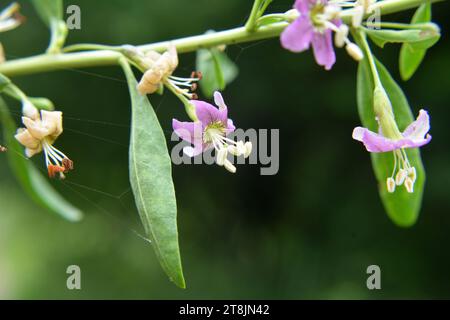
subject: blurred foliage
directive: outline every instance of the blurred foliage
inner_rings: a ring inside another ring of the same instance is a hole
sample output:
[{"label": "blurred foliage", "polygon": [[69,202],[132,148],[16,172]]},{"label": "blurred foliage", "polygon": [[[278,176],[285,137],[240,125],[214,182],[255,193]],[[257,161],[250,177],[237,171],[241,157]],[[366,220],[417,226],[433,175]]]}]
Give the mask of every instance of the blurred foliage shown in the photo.
[{"label": "blurred foliage", "polygon": [[[56,144],[75,161],[76,169],[65,182],[53,181],[54,186],[86,212],[86,219],[74,225],[39,209],[23,193],[11,175],[4,156],[0,154],[0,298],[168,298],[290,298],[450,298],[449,277],[450,255],[445,248],[450,241],[450,204],[448,183],[450,179],[448,138],[450,53],[448,3],[438,3],[434,12],[435,20],[443,29],[441,41],[428,51],[427,57],[412,79],[402,85],[416,114],[422,106],[431,113],[433,141],[422,150],[427,176],[423,207],[417,225],[407,230],[394,226],[383,211],[368,155],[360,144],[350,139],[353,127],[360,124],[357,114],[355,97],[356,65],[342,49],[337,51],[337,63],[331,72],[326,72],[315,64],[311,53],[293,54],[280,48],[278,39],[227,47],[227,53],[240,69],[239,77],[223,92],[233,120],[240,128],[280,128],[280,172],[274,176],[260,176],[258,165],[240,166],[234,176],[216,166],[183,165],[173,167],[178,199],[180,242],[188,290],[180,290],[168,281],[159,267],[151,247],[132,231],[142,232],[129,189],[127,168],[130,108],[126,83],[119,67],[72,70],[14,78],[15,82],[29,95],[49,97],[65,114],[65,133]],[[69,32],[68,43],[95,42],[109,44],[138,44],[203,33],[208,29],[220,30],[244,23],[252,1],[189,1],[169,0],[99,1],[75,0],[70,3],[81,6],[82,29]],[[48,32],[27,1],[21,1],[28,22],[21,28],[1,35],[8,59],[42,53],[47,47]],[[186,118],[181,104],[169,94],[150,97],[168,137],[172,118]],[[374,52],[398,80],[398,46],[393,45]],[[380,265],[382,273],[382,291],[369,291],[366,287],[366,267],[372,264]],[[82,272],[82,291],[66,290],[66,267],[73,264],[80,265]],[[178,75],[189,74],[196,64],[195,53],[181,56]],[[276,0],[268,11],[285,11],[291,7],[292,1]],[[411,19],[412,11],[395,16],[406,22]],[[43,158],[37,157],[33,161],[43,169]],[[13,110],[19,110],[19,105],[9,102]]]}]

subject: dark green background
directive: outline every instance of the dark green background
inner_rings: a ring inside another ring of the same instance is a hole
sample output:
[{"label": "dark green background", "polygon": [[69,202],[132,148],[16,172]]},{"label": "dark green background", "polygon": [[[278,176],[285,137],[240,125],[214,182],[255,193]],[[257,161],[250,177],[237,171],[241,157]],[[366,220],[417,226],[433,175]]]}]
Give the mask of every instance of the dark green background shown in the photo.
[{"label": "dark green background", "polygon": [[[428,175],[421,215],[416,225],[409,229],[397,228],[387,217],[380,203],[369,157],[362,145],[351,139],[352,128],[359,125],[355,99],[356,63],[342,50],[337,50],[337,63],[330,73],[316,65],[311,53],[293,54],[281,48],[277,39],[227,47],[229,55],[240,66],[240,76],[223,92],[232,118],[240,128],[280,128],[280,170],[276,176],[260,176],[258,165],[239,166],[235,176],[216,166],[175,166],[174,175],[178,199],[180,243],[188,289],[180,290],[168,281],[157,262],[151,246],[132,232],[141,230],[130,192],[120,195],[129,189],[127,166],[130,108],[126,83],[118,67],[71,70],[13,78],[28,95],[49,97],[65,115],[65,133],[56,144],[75,161],[76,169],[64,183],[54,181],[55,187],[87,213],[82,223],[71,224],[36,207],[22,192],[6,165],[5,156],[0,154],[0,298],[262,298],[288,299],[337,298],[450,298],[450,208],[449,191],[450,173],[449,126],[450,49],[448,41],[448,3],[434,5],[435,21],[441,25],[443,37],[429,52],[426,60],[412,80],[402,85],[416,114],[422,106],[431,113],[433,141],[421,150]],[[170,0],[96,1],[70,1],[82,8],[82,29],[70,32],[68,43],[140,44],[202,33],[209,29],[221,30],[243,24],[251,6],[251,0],[193,1]],[[27,1],[21,1],[28,22],[19,29],[0,35],[9,59],[37,54],[46,50],[48,32]],[[187,119],[179,102],[168,93],[162,98],[155,96],[150,98],[169,138],[171,118]],[[372,264],[380,265],[382,274],[382,291],[369,291],[366,287],[366,267]],[[66,290],[66,267],[73,264],[80,265],[82,272],[82,291]],[[397,59],[399,47],[391,45],[376,53],[398,80]],[[177,76],[188,75],[194,67],[195,54],[181,55]],[[279,12],[290,9],[292,1],[275,0],[268,11]],[[408,22],[413,11],[389,17]],[[44,170],[42,156],[33,160]],[[18,104],[10,103],[12,109],[19,110]]]}]

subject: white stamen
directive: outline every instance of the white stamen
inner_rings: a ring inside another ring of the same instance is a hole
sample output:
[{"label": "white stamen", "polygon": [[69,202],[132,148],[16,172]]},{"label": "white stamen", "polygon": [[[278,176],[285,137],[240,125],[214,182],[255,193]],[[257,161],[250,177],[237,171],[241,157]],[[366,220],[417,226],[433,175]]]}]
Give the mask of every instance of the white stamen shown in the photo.
[{"label": "white stamen", "polygon": [[343,47],[346,41],[345,40],[347,39],[349,30],[348,26],[346,24],[342,24],[335,33],[335,45],[340,48]]},{"label": "white stamen", "polygon": [[358,61],[362,60],[364,56],[362,51],[356,44],[349,42],[346,46],[346,50],[349,55],[355,60]]},{"label": "white stamen", "polygon": [[246,150],[244,154],[244,157],[247,158],[249,157],[252,151],[252,143],[249,141],[245,143],[245,148]]},{"label": "white stamen", "polygon": [[387,184],[387,189],[389,193],[393,193],[395,190],[395,182],[393,178],[391,177],[389,177],[386,182]]},{"label": "white stamen", "polygon": [[407,177],[404,184],[406,189],[407,189],[408,193],[413,193],[414,191],[414,184],[413,180],[409,177]]},{"label": "white stamen", "polygon": [[224,162],[224,166],[229,172],[234,173],[236,172],[236,168],[227,158]]},{"label": "white stamen", "polygon": [[397,174],[395,180],[396,181],[396,185],[399,186],[403,184],[407,176],[407,171],[403,169],[400,169]]},{"label": "white stamen", "polygon": [[408,177],[413,181],[411,182],[415,183],[417,176],[415,167],[412,167],[408,169]]},{"label": "white stamen", "polygon": [[227,148],[222,147],[217,153],[216,162],[219,166],[223,166],[225,162],[227,159]]},{"label": "white stamen", "polygon": [[232,145],[229,145],[227,148],[230,153],[235,156],[240,156],[240,154],[236,146]]},{"label": "white stamen", "polygon": [[238,141],[236,146],[239,153],[241,154],[245,154],[246,152],[246,148],[243,142],[244,141]]}]

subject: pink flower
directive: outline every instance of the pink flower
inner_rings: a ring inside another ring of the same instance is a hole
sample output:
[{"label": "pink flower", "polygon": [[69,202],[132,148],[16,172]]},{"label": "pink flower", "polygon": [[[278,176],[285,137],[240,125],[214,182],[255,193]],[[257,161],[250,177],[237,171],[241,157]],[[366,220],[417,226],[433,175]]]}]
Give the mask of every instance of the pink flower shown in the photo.
[{"label": "pink flower", "polygon": [[401,134],[401,138],[395,139],[389,138],[384,136],[380,127],[380,133],[375,133],[364,127],[356,127],[353,131],[352,138],[358,141],[361,141],[369,152],[376,153],[393,151],[394,159],[394,168],[391,176],[387,178],[386,184],[389,192],[394,192],[396,187],[404,184],[406,189],[410,193],[414,192],[414,184],[416,180],[416,169],[409,162],[407,155],[403,149],[420,147],[429,143],[432,137],[428,133],[430,129],[429,116],[426,110],[420,110],[419,115],[416,120],[409,125]]},{"label": "pink flower", "polygon": [[420,147],[430,142],[432,136],[427,133],[430,129],[429,118],[428,112],[422,109],[419,113],[419,117],[407,127],[402,134],[403,138],[395,140],[385,137],[381,134],[375,133],[366,128],[360,127],[355,128],[352,135],[353,139],[363,142],[368,152],[385,152],[405,148],[409,148]]},{"label": "pink flower", "polygon": [[332,30],[337,30],[341,24],[341,20],[337,18],[338,7],[328,4],[327,0],[296,0],[294,7],[300,12],[300,16],[284,30],[281,36],[281,42],[283,47],[294,52],[301,52],[307,50],[312,45],[316,62],[320,65],[324,66],[326,70],[331,69],[336,59],[332,41]]},{"label": "pink flower", "polygon": [[214,148],[216,151],[216,161],[218,165],[223,166],[229,171],[234,173],[236,169],[232,163],[227,158],[227,154],[230,153],[237,156],[242,155],[247,158],[251,152],[252,146],[251,142],[235,141],[226,137],[236,129],[232,120],[228,118],[228,109],[224,101],[222,96],[219,92],[215,92],[214,95],[215,104],[219,107],[216,107],[206,102],[195,100],[189,101],[194,105],[196,115],[199,121],[193,122],[181,122],[175,119],[172,120],[173,130],[179,137],[194,145],[183,148],[183,152],[190,157],[198,155],[207,150]]}]

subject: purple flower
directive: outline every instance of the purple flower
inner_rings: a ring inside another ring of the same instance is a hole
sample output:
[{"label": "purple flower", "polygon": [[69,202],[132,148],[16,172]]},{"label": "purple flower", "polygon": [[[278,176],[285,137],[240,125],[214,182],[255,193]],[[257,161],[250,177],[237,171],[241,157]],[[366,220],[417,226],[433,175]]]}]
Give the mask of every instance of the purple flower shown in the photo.
[{"label": "purple flower", "polygon": [[383,136],[382,132],[376,133],[362,127],[356,127],[353,131],[352,138],[358,141],[362,141],[368,152],[376,153],[393,151],[394,159],[394,166],[392,175],[386,180],[388,192],[395,192],[395,187],[404,184],[408,192],[411,193],[415,190],[413,188],[416,178],[416,169],[410,165],[407,155],[402,149],[420,147],[430,142],[432,137],[428,133],[430,129],[429,117],[428,112],[422,109],[419,112],[417,119],[413,122],[404,130],[399,139],[393,139]]},{"label": "purple flower", "polygon": [[217,156],[216,163],[235,173],[236,169],[227,158],[228,152],[238,156],[243,154],[246,158],[250,154],[252,146],[250,142],[235,141],[226,137],[236,129],[232,120],[228,118],[228,109],[221,94],[217,90],[214,94],[215,103],[218,108],[206,102],[195,100],[189,101],[195,106],[195,111],[198,121],[194,122],[181,122],[175,119],[172,120],[173,130],[179,137],[194,145],[183,148],[183,152],[190,157],[198,155],[207,150],[214,148]]},{"label": "purple flower", "polygon": [[332,30],[336,31],[341,24],[341,19],[336,19],[338,8],[332,5],[329,5],[327,0],[296,0],[294,7],[300,12],[300,16],[284,30],[281,36],[281,42],[283,47],[294,52],[301,52],[307,50],[312,45],[316,62],[320,65],[324,66],[326,70],[331,69],[336,59],[332,41]]},{"label": "purple flower", "polygon": [[409,148],[420,147],[430,142],[432,136],[427,133],[430,129],[429,118],[428,112],[424,110],[420,110],[419,115],[416,120],[407,127],[402,134],[403,137],[399,139],[392,139],[384,137],[382,134],[378,134],[371,131],[366,128],[360,127],[355,128],[352,135],[353,139],[363,142],[368,152],[386,152],[404,148]]}]

